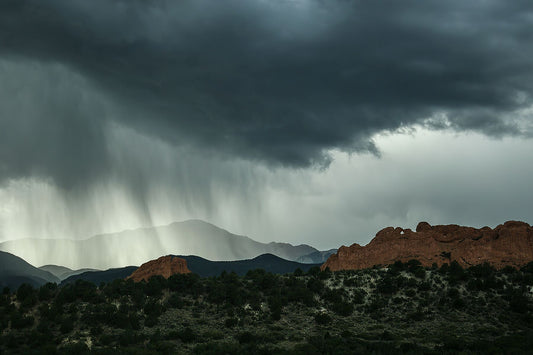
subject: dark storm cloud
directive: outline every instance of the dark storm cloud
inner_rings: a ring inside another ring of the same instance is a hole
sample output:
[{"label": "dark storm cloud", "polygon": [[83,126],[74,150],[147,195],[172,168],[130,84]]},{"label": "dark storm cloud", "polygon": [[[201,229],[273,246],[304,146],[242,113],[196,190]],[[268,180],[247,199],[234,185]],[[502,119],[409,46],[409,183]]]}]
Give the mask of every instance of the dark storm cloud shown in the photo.
[{"label": "dark storm cloud", "polygon": [[[326,150],[334,148],[349,151],[376,151],[369,137],[377,132],[425,122],[430,127],[481,131],[490,135],[527,134],[513,118],[515,111],[533,104],[533,6],[530,1],[446,1],[362,1],[336,0],[252,1],[248,0],[116,1],[41,1],[7,0],[0,3],[0,56],[9,60],[29,59],[49,63],[60,63],[81,74],[124,111],[113,116],[122,124],[163,139],[173,144],[190,144],[249,159],[296,167],[327,164],[329,160]],[[40,122],[74,125],[65,144],[82,136],[86,141],[82,149],[71,145],[59,149],[65,157],[87,154],[86,162],[104,153],[100,142],[103,120],[91,118],[89,109],[71,121],[57,121],[43,113]],[[1,159],[3,170],[25,170],[8,156]],[[62,136],[54,136],[43,130],[39,139],[62,142]],[[0,138],[4,138],[10,127],[3,127]],[[434,115],[444,115],[445,120],[433,120]],[[7,126],[11,122],[2,117],[2,125]]]},{"label": "dark storm cloud", "polygon": [[105,130],[102,121],[105,112],[99,99],[87,91],[83,78],[68,73],[60,66],[44,66],[37,64],[0,62],[0,183],[7,179],[29,177],[53,178],[61,187],[70,188],[76,185],[80,180],[85,181],[98,179],[102,172],[108,168],[108,152],[106,148]]}]

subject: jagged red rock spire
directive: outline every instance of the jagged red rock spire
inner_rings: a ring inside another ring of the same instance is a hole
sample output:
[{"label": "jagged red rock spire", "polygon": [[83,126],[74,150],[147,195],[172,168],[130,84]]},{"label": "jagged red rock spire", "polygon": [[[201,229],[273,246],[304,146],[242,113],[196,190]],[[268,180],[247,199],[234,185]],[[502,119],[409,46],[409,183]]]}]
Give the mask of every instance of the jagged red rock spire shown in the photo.
[{"label": "jagged red rock spire", "polygon": [[509,221],[492,229],[486,226],[480,229],[455,225],[440,225],[432,226],[425,222],[419,222],[415,232],[409,229],[388,227],[378,232],[373,240],[366,246],[354,244],[349,247],[343,246],[322,265],[322,269],[329,267],[331,271],[347,269],[360,269],[367,268],[377,265],[389,265],[399,260],[403,262],[413,259],[417,259],[425,266],[430,266],[434,263],[441,265],[455,260],[464,267],[487,262],[498,268],[502,268],[508,265],[515,267],[519,267],[533,261],[533,227],[526,223],[517,221]]},{"label": "jagged red rock spire", "polygon": [[139,282],[143,280],[148,281],[149,278],[156,275],[160,275],[167,278],[174,274],[179,273],[188,273],[192,272],[187,268],[186,260],[173,256],[169,255],[167,256],[163,256],[155,260],[152,260],[143,264],[135,271],[129,276],[125,279],[133,279],[134,282]]}]

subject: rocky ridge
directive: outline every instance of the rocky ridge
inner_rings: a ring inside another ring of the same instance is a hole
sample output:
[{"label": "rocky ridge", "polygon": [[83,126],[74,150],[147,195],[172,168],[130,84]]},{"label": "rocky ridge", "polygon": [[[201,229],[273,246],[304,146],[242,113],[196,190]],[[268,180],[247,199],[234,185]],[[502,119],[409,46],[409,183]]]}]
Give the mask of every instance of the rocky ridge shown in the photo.
[{"label": "rocky ridge", "polygon": [[143,280],[148,281],[151,276],[160,275],[167,278],[174,274],[181,273],[192,273],[187,267],[187,263],[185,259],[169,255],[167,256],[163,256],[157,259],[147,262],[143,264],[129,276],[125,279],[131,279],[135,282],[139,282]]},{"label": "rocky ridge", "polygon": [[389,227],[378,232],[373,240],[365,246],[354,244],[349,247],[343,246],[322,265],[322,269],[329,267],[331,271],[369,268],[375,265],[388,265],[398,261],[406,262],[411,259],[417,259],[425,266],[430,266],[434,263],[440,265],[456,261],[464,267],[480,264],[487,262],[497,268],[508,266],[519,267],[533,261],[533,227],[526,223],[517,221],[508,221],[493,229],[485,227],[479,229],[455,225],[440,225],[432,226],[426,222],[420,222],[415,231],[408,229]]}]

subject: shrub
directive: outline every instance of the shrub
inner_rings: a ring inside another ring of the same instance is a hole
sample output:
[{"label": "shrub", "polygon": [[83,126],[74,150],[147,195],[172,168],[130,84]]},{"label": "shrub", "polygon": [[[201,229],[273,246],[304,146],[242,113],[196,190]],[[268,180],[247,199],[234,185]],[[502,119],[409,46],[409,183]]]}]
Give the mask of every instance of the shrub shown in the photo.
[{"label": "shrub", "polygon": [[238,340],[240,344],[246,344],[253,343],[257,341],[257,336],[254,334],[248,331],[246,331],[239,334],[238,333],[237,340]]},{"label": "shrub", "polygon": [[59,349],[62,354],[71,354],[75,355],[84,354],[89,352],[89,350],[87,346],[84,342],[76,342],[78,343],[68,344],[63,346]]},{"label": "shrub", "polygon": [[425,279],[426,275],[426,272],[424,268],[420,267],[413,269],[413,275],[418,278],[421,279]]},{"label": "shrub", "polygon": [[230,317],[232,318],[227,318],[224,323],[227,328],[231,328],[237,325],[238,323],[238,319],[234,317]]},{"label": "shrub", "polygon": [[377,287],[377,291],[384,294],[392,294],[398,291],[398,287],[395,278],[393,278],[387,275],[378,283]]},{"label": "shrub", "polygon": [[353,296],[353,300],[352,300],[354,304],[360,304],[364,303],[366,292],[365,291],[361,289],[356,289],[358,290],[354,290]]},{"label": "shrub", "polygon": [[57,284],[53,283],[46,283],[45,285],[41,286],[39,290],[38,297],[39,301],[47,301],[51,299],[54,295],[57,290]]},{"label": "shrub", "polygon": [[146,327],[150,327],[150,328],[158,324],[158,317],[154,315],[149,315],[145,320],[144,324]]},{"label": "shrub", "polygon": [[323,281],[316,278],[309,278],[308,282],[307,283],[307,288],[314,293],[318,294],[322,292],[324,289],[324,285]]},{"label": "shrub", "polygon": [[506,297],[509,303],[509,308],[510,306],[511,311],[518,313],[527,313],[529,309],[529,301],[527,296],[525,296],[523,291],[521,290],[511,290]]},{"label": "shrub", "polygon": [[20,285],[17,291],[17,300],[22,304],[20,305],[24,308],[29,308],[35,305],[37,301],[37,297],[35,291],[31,285],[27,284],[23,284],[21,285]]},{"label": "shrub", "polygon": [[66,333],[70,333],[74,328],[75,321],[76,320],[71,317],[65,317],[61,322],[60,329],[61,333],[66,334]]},{"label": "shrub", "polygon": [[14,329],[21,329],[25,328],[30,327],[34,324],[34,317],[30,316],[24,316],[19,313],[20,312],[15,312],[11,317],[11,327]]},{"label": "shrub", "polygon": [[187,343],[191,343],[195,341],[197,337],[194,331],[189,327],[187,327],[177,332],[177,336],[182,342]]},{"label": "shrub", "polygon": [[333,303],[332,307],[333,312],[341,316],[346,316],[344,317],[351,315],[353,312],[354,308],[353,304],[346,302],[343,301],[339,302]]},{"label": "shrub", "polygon": [[172,308],[176,308],[178,309],[183,308],[184,304],[184,302],[182,298],[179,294],[175,293],[174,293],[172,294],[171,294],[167,302],[167,305]]},{"label": "shrub", "polygon": [[316,313],[314,317],[316,323],[321,325],[325,325],[331,323],[332,321],[332,319],[328,314],[320,312],[321,313]]},{"label": "shrub", "polygon": [[76,298],[78,298],[85,302],[93,302],[97,300],[96,284],[92,283],[85,280],[79,279],[75,282],[74,286],[74,291]]},{"label": "shrub", "polygon": [[307,275],[312,276],[317,276],[321,271],[320,272],[320,267],[316,266],[315,266],[311,268],[310,268],[307,273]]}]

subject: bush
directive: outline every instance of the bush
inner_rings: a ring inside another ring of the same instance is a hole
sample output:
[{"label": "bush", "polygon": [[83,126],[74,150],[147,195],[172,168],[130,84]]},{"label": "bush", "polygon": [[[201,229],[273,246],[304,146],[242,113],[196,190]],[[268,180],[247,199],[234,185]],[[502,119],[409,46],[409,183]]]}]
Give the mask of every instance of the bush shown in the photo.
[{"label": "bush", "polygon": [[195,333],[190,327],[187,327],[183,329],[179,331],[178,330],[177,336],[182,342],[187,343],[191,343],[195,341],[197,337]]},{"label": "bush", "polygon": [[254,334],[248,331],[246,331],[241,333],[237,336],[237,340],[238,340],[240,344],[244,344],[253,343],[257,341],[257,336]]},{"label": "bush", "polygon": [[354,308],[353,304],[347,302],[341,301],[342,302],[337,302],[332,305],[331,309],[337,314],[345,317],[351,315],[353,312]]},{"label": "bush", "polygon": [[237,325],[238,323],[238,319],[234,317],[230,318],[227,318],[225,321],[225,327],[230,328],[231,328]]},{"label": "bush", "polygon": [[62,354],[69,354],[78,355],[82,354],[89,353],[89,350],[87,346],[84,342],[77,342],[77,343],[65,345],[59,349]]},{"label": "bush", "polygon": [[406,266],[402,261],[398,260],[393,264],[389,266],[389,274],[393,275],[393,276],[398,274],[406,269]]},{"label": "bush", "polygon": [[149,315],[145,320],[144,324],[146,327],[150,327],[150,328],[158,324],[158,317],[153,315]]},{"label": "bush", "polygon": [[522,290],[512,290],[508,292],[507,298],[511,311],[518,313],[527,313],[529,310],[529,300]]},{"label": "bush", "polygon": [[24,316],[19,313],[20,312],[15,312],[11,317],[11,328],[16,329],[21,329],[25,328],[30,327],[34,324],[34,317],[30,316]]},{"label": "bush", "polygon": [[420,267],[413,269],[413,275],[418,278],[424,280],[426,276],[426,272],[424,268]]},{"label": "bush", "polygon": [[55,293],[57,290],[57,284],[53,283],[46,283],[45,285],[41,286],[39,290],[38,297],[39,301],[46,301],[50,300],[54,295],[55,297]]},{"label": "bush", "polygon": [[378,283],[377,287],[377,291],[383,294],[392,294],[398,291],[398,286],[395,278],[391,277],[392,276],[387,275]]},{"label": "bush", "polygon": [[323,281],[316,278],[309,278],[309,279],[306,286],[310,291],[314,293],[319,294],[324,290],[324,285]]},{"label": "bush", "polygon": [[312,276],[317,276],[321,271],[320,272],[320,268],[321,267],[316,266],[312,267],[308,270],[307,275]]},{"label": "bush", "polygon": [[321,325],[325,325],[331,323],[332,321],[332,319],[328,314],[324,313],[316,313],[314,317],[316,323]]},{"label": "bush", "polygon": [[144,340],[144,336],[141,335],[131,330],[125,330],[119,337],[119,344],[124,347],[136,344],[138,344]]},{"label": "bush", "polygon": [[146,285],[145,291],[148,296],[151,296],[160,297],[161,294],[163,289],[168,287],[167,281],[163,276],[159,275],[151,276]]},{"label": "bush", "polygon": [[69,333],[74,329],[75,319],[74,319],[71,317],[65,317],[62,321],[60,327],[60,332],[64,334]]},{"label": "bush", "polygon": [[454,260],[451,264],[448,271],[450,283],[454,284],[458,282],[459,281],[464,281],[468,279],[468,275],[457,261]]},{"label": "bush", "polygon": [[86,281],[87,280],[78,279],[73,286],[74,290],[75,297],[80,299],[85,302],[93,302],[97,300],[96,284]]},{"label": "bush", "polygon": [[184,304],[184,302],[182,298],[179,294],[176,293],[172,293],[167,302],[167,305],[172,308],[175,308],[179,309],[183,308]]},{"label": "bush", "polygon": [[37,296],[35,291],[31,285],[27,284],[24,284],[20,285],[17,291],[17,300],[21,303],[21,307],[24,308],[30,308],[34,306],[37,302]]},{"label": "bush", "polygon": [[145,305],[143,309],[144,313],[148,316],[153,316],[157,317],[161,315],[164,311],[164,307],[161,305],[157,299],[150,299]]}]

